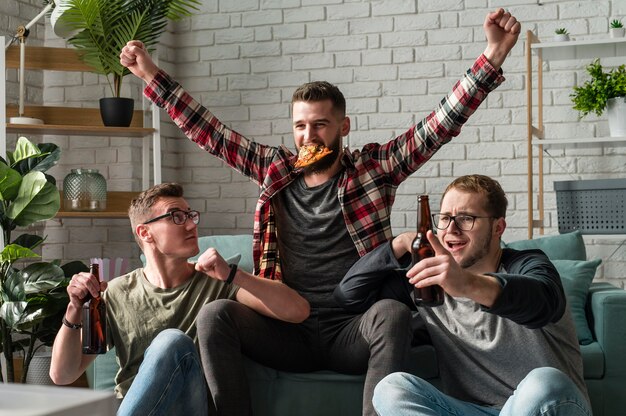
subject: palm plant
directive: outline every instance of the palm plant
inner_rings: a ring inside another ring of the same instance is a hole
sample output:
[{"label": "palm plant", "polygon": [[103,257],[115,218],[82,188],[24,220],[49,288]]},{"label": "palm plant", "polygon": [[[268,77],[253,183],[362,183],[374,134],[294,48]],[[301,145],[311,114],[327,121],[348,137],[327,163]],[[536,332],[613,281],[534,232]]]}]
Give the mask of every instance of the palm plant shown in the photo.
[{"label": "palm plant", "polygon": [[65,25],[77,33],[67,41],[79,50],[82,60],[93,68],[95,72],[106,76],[114,97],[120,97],[122,78],[130,73],[119,61],[119,53],[129,40],[140,40],[145,44],[149,51],[153,51],[169,20],[175,21],[191,15],[192,10],[197,10],[196,6],[200,4],[199,0],[65,0],[63,5],[66,9],[59,19]]},{"label": "palm plant", "polygon": [[[17,266],[17,262],[29,261],[39,257],[33,250],[42,244],[45,238],[30,234],[23,234],[13,241],[11,235],[16,228],[29,226],[36,222],[52,218],[59,210],[60,200],[55,179],[44,172],[57,163],[61,150],[54,144],[35,145],[23,137],[19,137],[14,152],[7,152],[7,161],[0,156],[0,223],[5,246],[0,253],[0,348],[5,358],[7,369],[7,381],[14,381],[13,353],[18,350],[24,350],[24,360],[23,380],[27,373],[30,360],[39,346],[50,345],[59,328],[61,317],[69,300],[65,290],[68,280],[66,276],[74,273],[76,264],[61,268],[57,262],[50,263],[40,262],[30,263],[20,270]],[[44,344],[36,345],[37,340]]]}]

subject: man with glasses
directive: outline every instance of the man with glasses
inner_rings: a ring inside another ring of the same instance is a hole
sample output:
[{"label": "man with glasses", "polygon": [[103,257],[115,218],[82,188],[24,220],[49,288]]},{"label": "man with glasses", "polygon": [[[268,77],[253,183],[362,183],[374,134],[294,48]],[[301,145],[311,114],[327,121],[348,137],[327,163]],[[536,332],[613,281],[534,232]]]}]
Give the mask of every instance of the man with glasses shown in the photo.
[{"label": "man with glasses", "polygon": [[[404,233],[361,258],[348,273],[335,293],[337,300],[351,310],[362,310],[381,297],[394,297],[418,309],[437,353],[441,390],[419,377],[405,373],[394,373],[383,379],[376,387],[372,403],[380,416],[403,415],[503,415],[518,416],[548,414],[571,416],[592,415],[583,377],[581,356],[573,322],[558,273],[546,256],[539,250],[518,251],[501,247],[500,241],[506,225],[507,198],[497,181],[482,175],[467,175],[454,180],[446,189],[442,197],[439,213],[432,214],[437,235],[428,230],[427,236],[436,254],[412,266],[410,252],[415,233]],[[424,287],[439,284],[445,292],[443,305],[434,307],[416,306],[411,298],[414,287]]]},{"label": "man with glasses", "polygon": [[195,264],[187,260],[199,253],[197,228],[199,213],[191,208],[183,197],[183,189],[179,184],[167,183],[155,186],[143,192],[130,203],[129,216],[134,236],[146,258],[145,267],[137,269],[106,284],[100,284],[91,273],[81,273],[73,276],[67,289],[70,299],[61,329],[54,342],[50,375],[55,384],[69,384],[79,377],[96,356],[81,353],[81,313],[85,297],[89,294],[96,297],[103,289],[107,310],[107,340],[109,348],[115,347],[119,368],[115,380],[117,397],[123,399],[117,415],[171,414],[206,415],[210,405],[205,379],[197,350],[196,317],[203,305],[217,299],[235,299],[260,314],[279,320],[296,323],[308,318],[309,308],[307,301],[290,288],[278,281],[259,278],[237,268],[236,264],[228,264],[215,249],[210,248],[199,257]]}]

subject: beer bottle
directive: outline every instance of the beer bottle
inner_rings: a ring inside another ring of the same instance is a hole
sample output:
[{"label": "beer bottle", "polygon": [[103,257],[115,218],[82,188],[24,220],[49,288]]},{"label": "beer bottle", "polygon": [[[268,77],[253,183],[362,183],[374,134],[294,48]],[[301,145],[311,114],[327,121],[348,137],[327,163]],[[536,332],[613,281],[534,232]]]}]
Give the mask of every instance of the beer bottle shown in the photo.
[{"label": "beer bottle", "polygon": [[[412,263],[414,265],[425,258],[435,256],[435,252],[427,238],[426,234],[428,230],[432,230],[432,222],[428,195],[418,195],[417,222],[417,234],[411,245]],[[444,296],[444,292],[440,285],[430,285],[430,286],[419,288],[414,288],[414,299],[417,306],[438,306],[443,304]]]},{"label": "beer bottle", "polygon": [[[102,354],[106,353],[107,344],[106,339],[106,309],[105,302],[101,294],[97,298],[88,293],[87,300],[83,305],[83,314],[82,350],[83,354]],[[97,263],[92,263],[90,267],[90,273],[97,277],[100,282],[99,267]]]}]

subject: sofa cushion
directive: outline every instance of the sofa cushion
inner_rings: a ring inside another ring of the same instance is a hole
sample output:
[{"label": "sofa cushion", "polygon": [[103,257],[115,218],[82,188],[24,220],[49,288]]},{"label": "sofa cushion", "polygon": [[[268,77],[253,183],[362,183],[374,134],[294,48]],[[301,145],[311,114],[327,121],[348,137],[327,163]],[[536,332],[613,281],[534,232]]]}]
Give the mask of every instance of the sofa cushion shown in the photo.
[{"label": "sofa cushion", "polygon": [[586,345],[582,345],[580,346],[583,363],[583,371],[585,379],[603,379],[605,371],[605,355],[600,344],[596,340]]},{"label": "sofa cushion", "polygon": [[583,345],[590,344],[593,340],[593,336],[589,327],[585,311],[585,307],[589,288],[594,277],[598,266],[601,262],[601,258],[589,261],[563,260],[551,260],[559,273],[575,324],[577,336],[580,344]]},{"label": "sofa cushion", "polygon": [[[200,255],[209,248],[213,247],[219,252],[222,257],[230,263],[237,263],[239,268],[251,273],[253,269],[252,244],[252,235],[216,235],[214,236],[203,236],[198,239],[199,251],[198,255],[190,258],[189,261],[196,261]],[[141,262],[145,265],[145,256],[141,253],[140,258]]]},{"label": "sofa cushion", "polygon": [[520,240],[505,244],[506,247],[518,250],[535,249],[540,249],[552,260],[556,259],[577,260],[586,260],[586,254],[585,243],[579,230],[573,232],[564,234],[554,235],[528,240]]},{"label": "sofa cushion", "polygon": [[215,235],[213,236],[204,236],[199,238],[198,242],[200,250],[200,253],[202,253],[211,247],[215,248],[224,259],[232,258],[239,255],[240,259],[238,263],[239,268],[251,273],[253,269],[252,246],[252,235]]}]

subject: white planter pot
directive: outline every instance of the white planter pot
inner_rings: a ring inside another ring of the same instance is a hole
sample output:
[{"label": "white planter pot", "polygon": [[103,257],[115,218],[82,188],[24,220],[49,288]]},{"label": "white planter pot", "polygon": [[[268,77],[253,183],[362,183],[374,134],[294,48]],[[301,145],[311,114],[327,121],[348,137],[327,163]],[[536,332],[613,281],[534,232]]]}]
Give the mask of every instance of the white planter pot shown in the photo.
[{"label": "white planter pot", "polygon": [[607,105],[607,110],[609,122],[610,137],[626,137],[626,97],[616,97],[608,100]]},{"label": "white planter pot", "polygon": [[569,41],[570,39],[568,34],[555,34],[554,37],[554,41],[557,42],[562,42]]},{"label": "white planter pot", "polygon": [[619,38],[624,37],[625,32],[625,28],[610,28],[609,30],[611,39],[612,38]]}]

